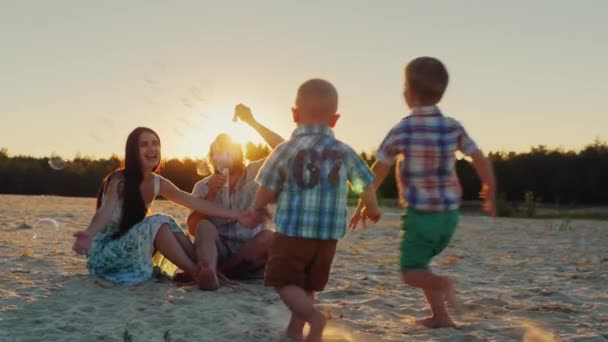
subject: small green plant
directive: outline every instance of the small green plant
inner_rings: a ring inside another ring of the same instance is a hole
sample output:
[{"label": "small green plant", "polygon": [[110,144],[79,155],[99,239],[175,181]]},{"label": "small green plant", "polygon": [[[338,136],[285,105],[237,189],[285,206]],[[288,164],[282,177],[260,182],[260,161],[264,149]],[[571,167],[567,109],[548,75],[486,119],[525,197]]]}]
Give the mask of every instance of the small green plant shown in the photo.
[{"label": "small green plant", "polygon": [[514,215],[514,211],[515,211],[513,207],[506,199],[506,197],[504,193],[499,193],[496,198],[496,207],[497,215],[500,217],[510,217]]},{"label": "small green plant", "polygon": [[128,332],[128,328],[127,330],[126,328],[123,334],[123,342],[131,342],[133,341],[132,339],[132,335]]},{"label": "small green plant", "polygon": [[535,197],[533,192],[526,192],[524,198],[524,207],[525,213],[524,211],[525,216],[531,218],[535,216],[538,207],[539,199]]},{"label": "small green plant", "polygon": [[171,338],[170,331],[168,330],[164,332],[163,338],[164,342],[170,342],[171,340]]}]

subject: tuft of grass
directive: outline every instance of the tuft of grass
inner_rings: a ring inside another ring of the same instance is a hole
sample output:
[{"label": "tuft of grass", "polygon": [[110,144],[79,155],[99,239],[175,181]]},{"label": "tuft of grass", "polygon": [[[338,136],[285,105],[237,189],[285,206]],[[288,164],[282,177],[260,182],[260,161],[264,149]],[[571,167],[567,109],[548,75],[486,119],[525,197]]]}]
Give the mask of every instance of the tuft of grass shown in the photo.
[{"label": "tuft of grass", "polygon": [[170,330],[166,330],[163,336],[163,341],[166,342],[170,342],[171,340]]},{"label": "tuft of grass", "polygon": [[500,217],[512,217],[515,213],[515,209],[513,205],[509,203],[506,199],[506,197],[503,193],[499,193],[496,197],[496,205],[497,215]]},{"label": "tuft of grass", "polygon": [[526,217],[531,218],[536,216],[537,209],[540,202],[540,199],[535,197],[534,193],[530,191],[525,193],[524,202],[524,213]]},{"label": "tuft of grass", "polygon": [[126,327],[123,333],[123,342],[132,342],[132,335],[129,333],[127,328]]}]

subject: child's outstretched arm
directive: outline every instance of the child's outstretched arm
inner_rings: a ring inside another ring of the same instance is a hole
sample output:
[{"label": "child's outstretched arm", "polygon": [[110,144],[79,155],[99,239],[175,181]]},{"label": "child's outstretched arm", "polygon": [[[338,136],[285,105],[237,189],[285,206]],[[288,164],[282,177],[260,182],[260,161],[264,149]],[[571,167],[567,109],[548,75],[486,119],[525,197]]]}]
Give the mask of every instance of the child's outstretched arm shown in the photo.
[{"label": "child's outstretched arm", "polygon": [[375,190],[377,190],[389,173],[390,171],[391,165],[388,165],[383,163],[379,161],[377,161],[372,165],[371,170],[375,177],[373,184]]},{"label": "child's outstretched arm", "polygon": [[484,201],[483,209],[494,218],[496,216],[495,197],[496,184],[495,183],[495,177],[492,165],[489,159],[485,156],[481,150],[478,150],[471,155],[473,166],[482,182],[482,189],[480,193],[480,196]]},{"label": "child's outstretched arm", "polygon": [[269,218],[270,215],[268,211],[267,206],[271,203],[275,201],[277,195],[277,191],[267,188],[263,186],[259,186],[256,195],[254,202],[251,209],[256,215],[261,215]]}]

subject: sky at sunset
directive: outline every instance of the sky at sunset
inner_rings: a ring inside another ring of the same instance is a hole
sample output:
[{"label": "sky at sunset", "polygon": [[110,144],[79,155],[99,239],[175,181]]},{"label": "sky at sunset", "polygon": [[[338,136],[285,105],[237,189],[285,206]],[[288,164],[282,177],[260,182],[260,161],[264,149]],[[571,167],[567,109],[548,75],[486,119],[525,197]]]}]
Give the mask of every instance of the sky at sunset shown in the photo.
[{"label": "sky at sunset", "polygon": [[0,147],[6,147],[11,155],[20,154],[47,156],[54,152],[70,159],[78,153],[98,157],[122,155],[127,134],[137,126],[147,126],[159,132],[165,157],[203,157],[216,133],[224,131],[244,140],[261,141],[252,130],[231,120],[233,106],[240,102],[249,105],[260,122],[287,138],[294,127],[290,112],[298,85],[310,77],[328,78],[339,89],[341,117],[335,135],[358,150],[374,150],[390,128],[408,112],[401,96],[404,64],[416,56],[427,55],[439,57],[449,69],[451,81],[441,107],[446,114],[458,118],[484,151],[508,150],[523,151],[536,144],[577,150],[597,138],[608,140],[608,113],[603,99],[608,91],[608,1],[381,1],[216,1],[58,1],[16,1],[3,3],[0,13],[1,60],[0,65]]}]

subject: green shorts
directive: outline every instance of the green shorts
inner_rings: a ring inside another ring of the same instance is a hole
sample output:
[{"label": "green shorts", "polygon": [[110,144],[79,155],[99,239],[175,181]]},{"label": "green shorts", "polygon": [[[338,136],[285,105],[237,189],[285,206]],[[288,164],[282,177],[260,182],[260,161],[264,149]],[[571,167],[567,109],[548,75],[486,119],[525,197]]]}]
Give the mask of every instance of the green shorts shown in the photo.
[{"label": "green shorts", "polygon": [[427,269],[432,258],[442,252],[448,245],[453,235],[459,220],[459,211],[455,210],[443,212],[426,212],[413,209],[408,209],[402,220],[402,226],[403,234],[401,244],[401,249],[400,266],[402,271],[413,269]]}]

